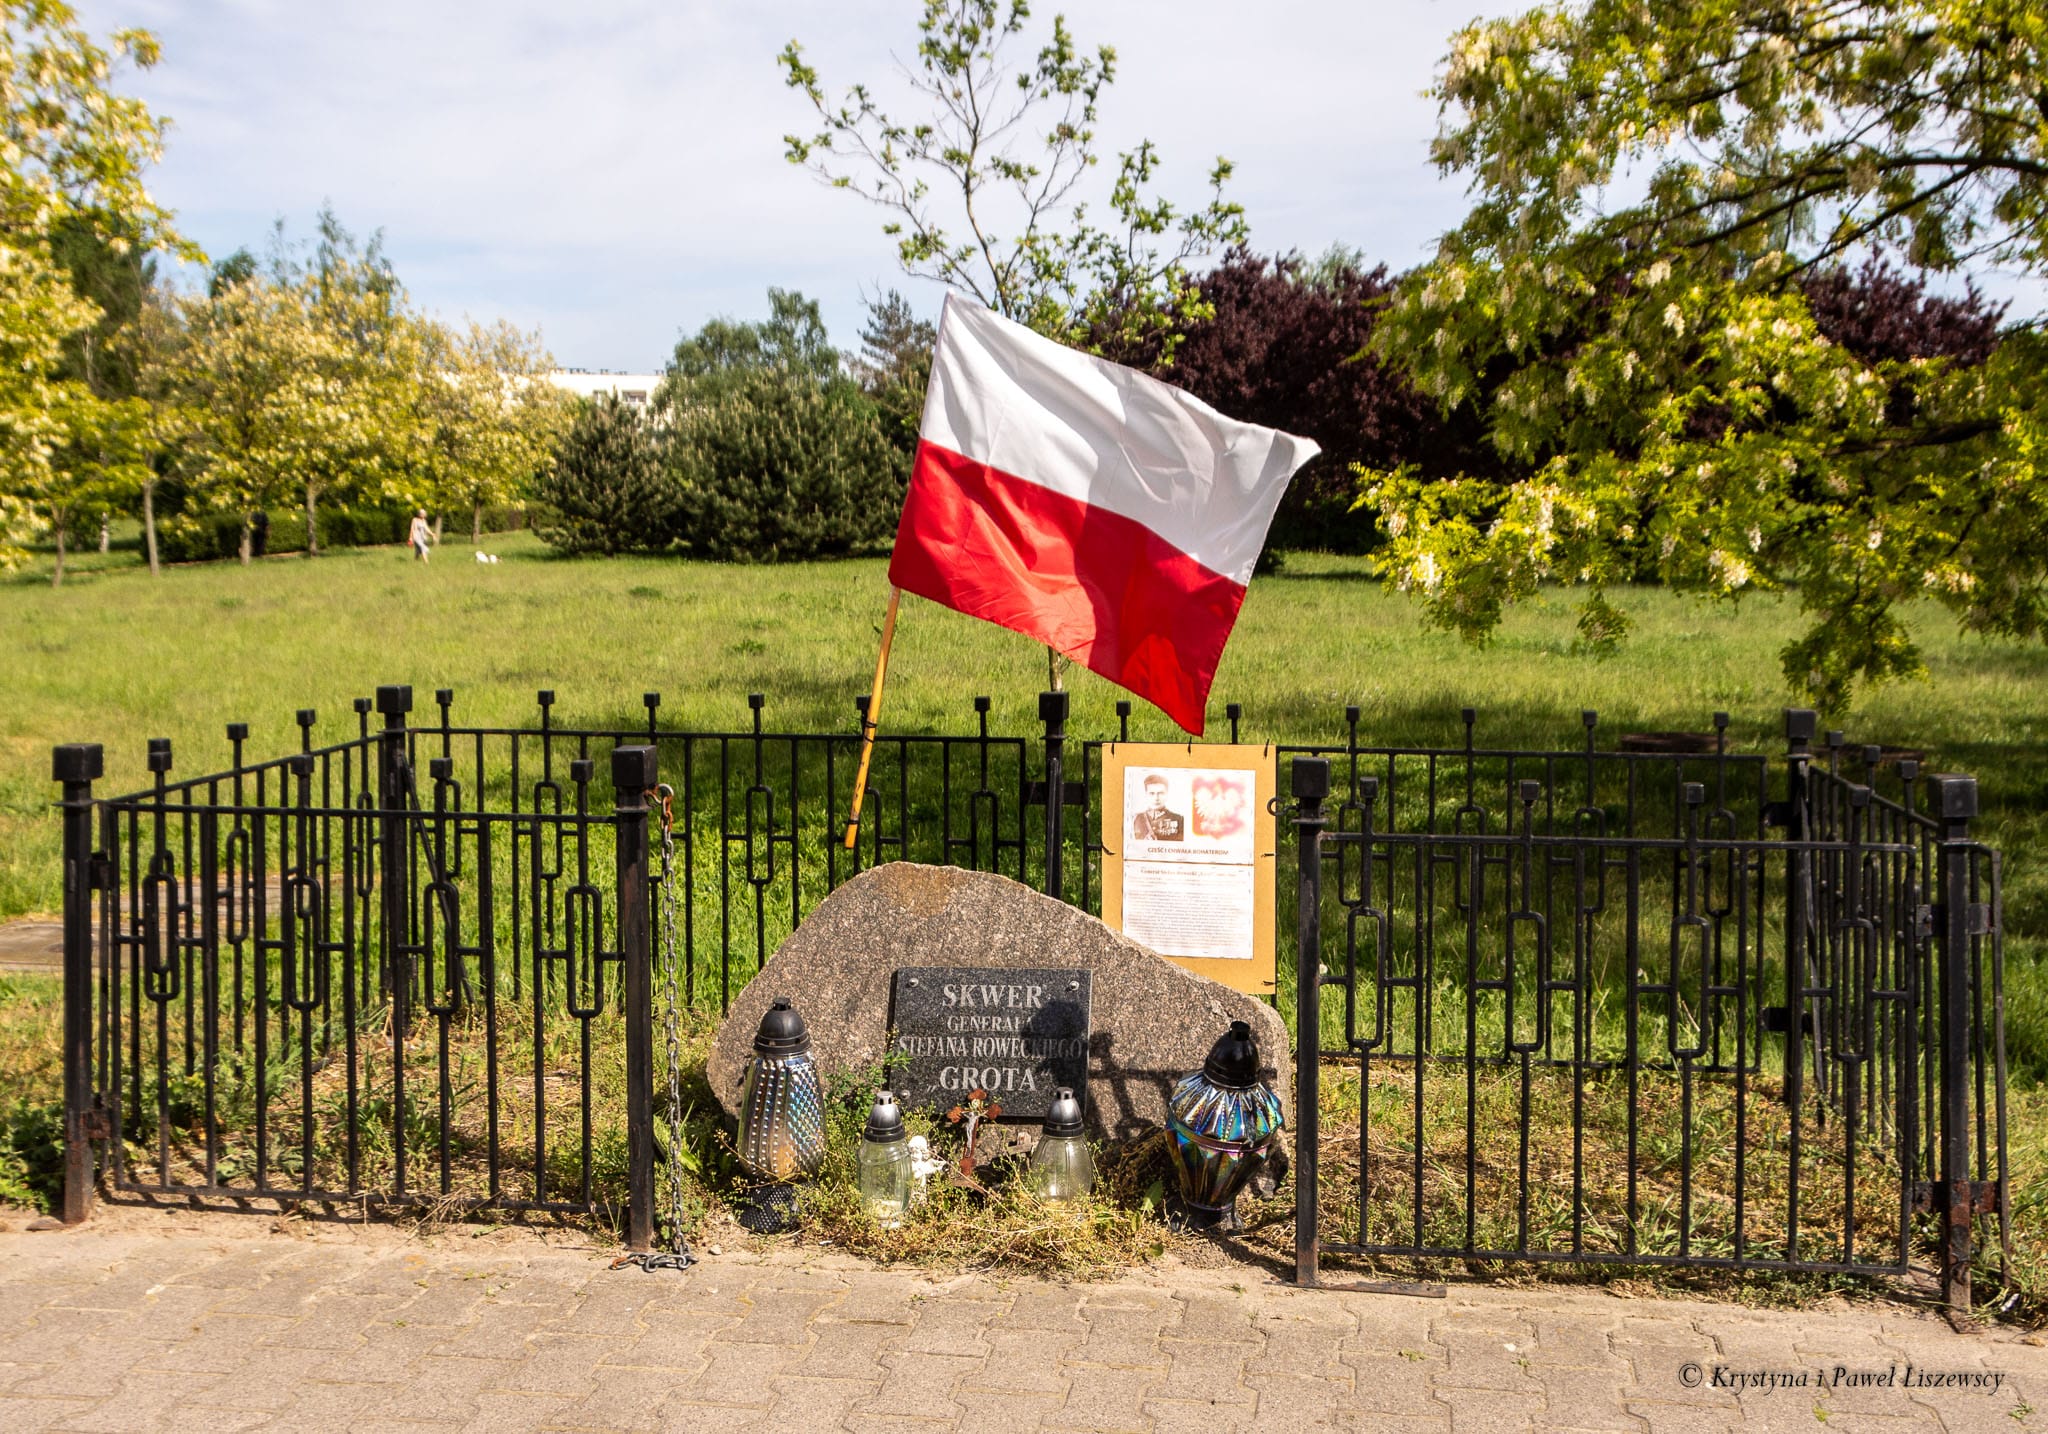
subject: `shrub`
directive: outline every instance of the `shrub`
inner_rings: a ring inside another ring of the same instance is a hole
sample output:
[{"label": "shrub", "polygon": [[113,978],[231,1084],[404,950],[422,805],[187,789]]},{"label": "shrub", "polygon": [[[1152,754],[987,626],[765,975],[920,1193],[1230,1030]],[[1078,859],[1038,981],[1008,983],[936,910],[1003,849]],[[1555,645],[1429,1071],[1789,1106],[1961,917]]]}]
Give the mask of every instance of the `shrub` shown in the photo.
[{"label": "shrub", "polygon": [[37,1209],[46,1212],[55,1208],[61,1195],[63,1178],[63,1119],[61,1102],[15,1099],[0,1111],[0,1205]]},{"label": "shrub", "polygon": [[528,526],[529,514],[524,503],[513,502],[504,504],[488,504],[483,507],[481,515],[482,530],[486,533],[498,533],[520,531]]},{"label": "shrub", "polygon": [[158,546],[161,559],[171,563],[209,561],[235,555],[241,521],[237,515],[185,512],[161,519],[158,525]]},{"label": "shrub", "polygon": [[694,554],[722,560],[770,562],[841,556],[885,547],[894,530],[908,477],[906,457],[887,439],[874,404],[847,378],[819,379],[802,371],[780,368],[727,374],[717,395],[679,405],[670,449],[682,503],[681,536]]},{"label": "shrub", "polygon": [[[185,511],[160,520],[158,534],[160,556],[167,562],[214,561],[238,557],[242,517],[238,513]],[[321,549],[399,544],[403,541],[412,510],[331,507],[317,511]],[[270,554],[300,552],[305,548],[303,518],[297,509],[270,513],[266,550]]]},{"label": "shrub", "polygon": [[538,505],[532,526],[544,542],[565,552],[612,554],[663,549],[673,540],[676,520],[675,486],[662,459],[660,444],[644,411],[603,394],[582,407],[551,462],[537,477],[535,488]]},{"label": "shrub", "polygon": [[[394,510],[339,508],[321,508],[316,512],[321,548],[336,547],[391,545],[402,543],[410,520],[410,510]],[[296,537],[288,550],[294,551],[303,546],[303,519]],[[272,551],[280,550],[274,539],[277,530],[274,520]]]}]

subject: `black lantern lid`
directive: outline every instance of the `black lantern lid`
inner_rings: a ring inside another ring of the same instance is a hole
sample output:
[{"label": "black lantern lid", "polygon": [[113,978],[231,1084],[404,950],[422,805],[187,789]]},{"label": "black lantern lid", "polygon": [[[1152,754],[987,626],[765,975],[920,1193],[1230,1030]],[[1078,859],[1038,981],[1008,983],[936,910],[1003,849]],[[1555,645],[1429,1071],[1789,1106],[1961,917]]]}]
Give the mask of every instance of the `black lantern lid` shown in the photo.
[{"label": "black lantern lid", "polygon": [[787,998],[775,998],[771,1008],[763,1017],[756,1034],[753,1048],[760,1055],[785,1056],[807,1052],[810,1047],[810,1037],[803,1019]]},{"label": "black lantern lid", "polygon": [[1212,1048],[1204,1063],[1204,1074],[1214,1084],[1220,1087],[1244,1089],[1257,1083],[1260,1059],[1257,1046],[1248,1023],[1235,1020]]},{"label": "black lantern lid", "polygon": [[904,1139],[904,1129],[901,1110],[894,1093],[888,1090],[878,1091],[866,1123],[864,1139],[871,1142],[886,1143]]},{"label": "black lantern lid", "polygon": [[1069,1137],[1082,1135],[1084,1129],[1082,1107],[1071,1088],[1059,1087],[1042,1126],[1042,1134],[1049,1136]]}]

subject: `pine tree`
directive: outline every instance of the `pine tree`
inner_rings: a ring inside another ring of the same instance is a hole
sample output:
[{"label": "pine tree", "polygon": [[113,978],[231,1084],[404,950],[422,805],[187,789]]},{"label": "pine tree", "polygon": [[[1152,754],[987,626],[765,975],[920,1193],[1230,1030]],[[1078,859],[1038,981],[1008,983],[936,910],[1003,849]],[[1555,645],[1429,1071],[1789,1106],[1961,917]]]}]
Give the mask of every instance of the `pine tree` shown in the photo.
[{"label": "pine tree", "polygon": [[674,488],[662,462],[661,447],[652,426],[643,412],[606,393],[589,401],[578,414],[553,459],[536,481],[536,495],[541,507],[534,526],[543,541],[566,552],[612,555],[630,551],[655,551],[668,546],[674,534],[676,511]]}]

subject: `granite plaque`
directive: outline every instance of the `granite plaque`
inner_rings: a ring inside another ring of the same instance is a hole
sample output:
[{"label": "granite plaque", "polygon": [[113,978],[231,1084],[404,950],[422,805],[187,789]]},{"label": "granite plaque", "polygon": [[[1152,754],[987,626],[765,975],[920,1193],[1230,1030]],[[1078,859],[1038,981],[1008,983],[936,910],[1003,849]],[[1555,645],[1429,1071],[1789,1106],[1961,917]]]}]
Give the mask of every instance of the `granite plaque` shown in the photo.
[{"label": "granite plaque", "polygon": [[1035,1120],[1044,1117],[1061,1085],[1080,1091],[1087,1086],[1090,1025],[1091,972],[1084,968],[904,967],[894,973],[890,1047],[900,1060],[891,1066],[889,1080],[905,1103],[947,1109],[980,1088],[1002,1107],[1002,1119]]}]

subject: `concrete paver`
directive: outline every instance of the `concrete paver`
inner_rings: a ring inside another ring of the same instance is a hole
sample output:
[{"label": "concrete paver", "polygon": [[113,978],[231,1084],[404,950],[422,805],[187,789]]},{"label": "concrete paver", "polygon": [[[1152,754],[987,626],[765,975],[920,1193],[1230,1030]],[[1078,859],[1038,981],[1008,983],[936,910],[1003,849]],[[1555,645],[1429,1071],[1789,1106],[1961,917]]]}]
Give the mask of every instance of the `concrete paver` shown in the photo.
[{"label": "concrete paver", "polygon": [[43,918],[18,918],[0,924],[0,971],[19,971],[55,976],[61,975],[63,955],[63,925],[61,919]]},{"label": "concrete paver", "polygon": [[[553,1246],[530,1232],[408,1237],[388,1227],[337,1226],[291,1239],[245,1216],[166,1217],[160,1231],[134,1221],[54,1233],[0,1233],[0,1430],[13,1431],[456,1431],[919,1430],[923,1431],[1144,1430],[1596,1431],[1730,1434],[1769,1429],[2048,1433],[2048,1348],[2011,1329],[1958,1335],[1932,1313],[1902,1304],[1771,1311],[1570,1291],[1454,1285],[1444,1300],[1300,1290],[1254,1275],[1162,1266],[1104,1285],[883,1271],[827,1255],[717,1256],[684,1273],[609,1272],[604,1251]],[[1944,1387],[1928,1375],[1972,1375],[1975,1388]]]}]

